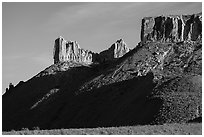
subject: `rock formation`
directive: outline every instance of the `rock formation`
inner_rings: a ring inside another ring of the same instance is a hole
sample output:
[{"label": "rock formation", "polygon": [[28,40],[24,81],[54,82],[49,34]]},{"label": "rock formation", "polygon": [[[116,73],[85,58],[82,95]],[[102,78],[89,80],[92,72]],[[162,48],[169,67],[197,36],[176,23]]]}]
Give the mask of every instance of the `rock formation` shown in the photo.
[{"label": "rock formation", "polygon": [[55,40],[54,51],[54,64],[61,62],[69,61],[73,61],[75,62],[89,64],[97,62],[100,63],[105,61],[109,61],[121,57],[128,52],[129,52],[129,48],[127,47],[125,42],[121,39],[116,41],[110,48],[106,50],[101,52],[100,54],[92,52],[88,50],[81,49],[76,41],[67,41],[62,37],[61,36]]},{"label": "rock formation", "polygon": [[174,16],[165,16],[151,17],[147,17],[143,18],[142,22],[141,33],[141,40],[144,44],[145,43],[149,41],[172,42],[179,42],[188,40],[193,41],[197,41],[195,40],[201,39],[202,35],[202,13],[199,13],[199,14]]},{"label": "rock formation", "polygon": [[54,63],[62,62],[66,61],[70,61],[81,62],[89,64],[92,63],[92,52],[87,50],[81,49],[76,41],[67,41],[62,37],[61,36],[55,40],[54,51]]},{"label": "rock formation", "polygon": [[110,48],[101,52],[100,51],[99,57],[102,62],[109,60],[113,60],[113,59],[122,57],[124,55],[128,52],[129,52],[130,49],[129,49],[123,39],[121,39],[117,40],[114,44],[112,44]]},{"label": "rock formation", "polygon": [[[193,16],[173,16],[150,18],[143,19],[142,30],[142,42],[137,45],[133,50],[129,51],[122,39],[117,41],[107,50],[98,53],[94,53],[81,49],[76,42],[67,41],[60,37],[55,41],[54,56],[54,64],[48,67],[32,78],[25,82],[21,82],[11,90],[10,94],[4,94],[2,98],[2,131],[15,130],[19,130],[23,128],[33,129],[35,127],[42,129],[88,128],[103,127],[112,127],[129,126],[141,124],[149,124],[180,123],[188,122],[202,117],[202,61],[201,22],[201,13]],[[103,61],[108,61],[112,61],[108,63],[103,63]],[[90,65],[86,63],[93,63],[100,62]]]}]

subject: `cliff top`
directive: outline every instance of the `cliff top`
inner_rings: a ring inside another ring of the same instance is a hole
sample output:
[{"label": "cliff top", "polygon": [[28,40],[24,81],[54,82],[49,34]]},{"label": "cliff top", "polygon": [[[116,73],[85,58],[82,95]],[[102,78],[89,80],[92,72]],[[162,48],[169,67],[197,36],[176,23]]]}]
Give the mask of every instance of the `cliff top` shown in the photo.
[{"label": "cliff top", "polygon": [[193,14],[189,15],[191,14],[187,14],[173,15],[164,15],[164,14],[153,16],[148,16],[142,18],[145,19],[146,19],[160,17],[160,16],[163,17],[172,17],[172,18],[184,16],[192,16],[193,15],[198,16],[202,16],[202,12],[198,12],[200,13]]}]

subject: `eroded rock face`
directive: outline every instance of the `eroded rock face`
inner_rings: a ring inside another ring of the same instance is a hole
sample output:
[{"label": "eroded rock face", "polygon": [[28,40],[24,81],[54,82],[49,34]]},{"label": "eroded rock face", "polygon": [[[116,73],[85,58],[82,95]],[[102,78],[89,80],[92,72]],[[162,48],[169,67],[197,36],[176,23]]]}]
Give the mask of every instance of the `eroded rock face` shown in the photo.
[{"label": "eroded rock face", "polygon": [[109,60],[111,60],[122,57],[124,55],[128,52],[129,52],[130,49],[129,49],[123,39],[121,39],[117,40],[114,44],[112,44],[110,48],[101,52],[100,51],[99,57],[102,62]]},{"label": "eroded rock face", "polygon": [[199,14],[175,16],[165,16],[151,17],[147,17],[143,18],[142,22],[141,33],[141,41],[144,43],[151,41],[156,42],[154,41],[167,42],[177,42],[189,40],[191,41],[195,41],[202,38],[202,13],[199,13]]},{"label": "eroded rock face", "polygon": [[70,61],[80,62],[89,64],[92,63],[92,52],[88,50],[81,49],[76,41],[66,41],[63,37],[59,37],[59,38],[55,40],[54,51],[54,62],[55,64],[59,62]]},{"label": "eroded rock face", "polygon": [[[168,31],[159,27],[160,23],[156,23],[158,26],[154,27],[155,18],[149,18],[150,22],[147,23],[145,37],[149,34],[150,42],[140,43],[120,60],[114,63],[110,63],[98,65],[90,65],[79,61],[78,54],[80,58],[80,48],[76,42],[68,42],[61,38],[55,40],[54,58],[56,63],[50,66],[26,82],[20,82],[16,87],[11,86],[12,92],[4,94],[2,98],[2,131],[15,130],[20,130],[23,128],[33,129],[35,127],[42,129],[55,129],[109,127],[117,127],[125,125],[129,126],[143,124],[148,125],[153,124],[176,123],[184,123],[202,117],[202,40],[192,41],[199,38],[201,32],[198,31],[199,25],[193,27],[191,17],[189,23],[190,28],[181,27],[171,23],[171,18],[166,19],[166,28],[174,28]],[[108,49],[98,54],[92,53],[92,62],[96,62],[100,59],[109,60],[121,57],[129,50],[123,40],[119,40]],[[174,43],[166,41],[170,41],[174,40],[183,41]],[[184,15],[183,17],[184,24],[188,24]],[[183,23],[177,20],[178,24]],[[177,40],[170,36],[178,38]],[[187,37],[189,40],[184,41]]]},{"label": "eroded rock face", "polygon": [[97,62],[100,63],[105,61],[109,61],[121,57],[128,52],[129,52],[129,48],[127,47],[125,42],[121,39],[116,41],[110,48],[99,53],[95,53],[88,50],[81,49],[76,41],[66,41],[63,37],[59,37],[59,38],[55,40],[54,51],[54,64],[61,62],[70,61],[78,62],[79,63],[84,63],[89,64]]}]

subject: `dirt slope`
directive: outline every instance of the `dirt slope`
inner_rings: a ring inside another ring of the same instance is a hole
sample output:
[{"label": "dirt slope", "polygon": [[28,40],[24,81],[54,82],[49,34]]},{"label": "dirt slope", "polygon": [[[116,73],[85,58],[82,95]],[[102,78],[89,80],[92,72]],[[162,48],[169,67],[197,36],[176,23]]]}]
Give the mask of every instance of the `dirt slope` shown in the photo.
[{"label": "dirt slope", "polygon": [[113,62],[108,62],[101,64],[96,64],[88,65],[72,62],[66,62],[55,64],[47,68],[26,82],[17,85],[3,96],[2,114],[3,130],[40,127],[40,129],[71,128],[97,127],[120,126],[142,124],[157,124],[177,122],[186,122],[202,116],[201,102],[202,76],[202,43],[199,41],[195,42],[165,43],[152,42],[144,45],[140,44],[134,49],[121,58]]}]

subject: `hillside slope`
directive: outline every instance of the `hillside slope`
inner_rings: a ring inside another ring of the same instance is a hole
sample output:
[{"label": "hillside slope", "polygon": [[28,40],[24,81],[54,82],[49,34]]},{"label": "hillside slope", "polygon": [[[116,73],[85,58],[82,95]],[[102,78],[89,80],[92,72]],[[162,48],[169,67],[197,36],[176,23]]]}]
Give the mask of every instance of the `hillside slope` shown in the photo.
[{"label": "hillside slope", "polygon": [[78,63],[73,61],[56,63],[47,68],[26,82],[22,82],[3,95],[2,102],[2,122],[4,131],[15,129],[29,128],[38,127],[42,129],[77,128],[85,128],[119,126],[128,126],[140,124],[152,124],[175,123],[188,122],[202,116],[202,41],[199,39],[195,41],[168,42],[154,41],[149,41],[138,44],[135,48],[116,60],[101,63],[91,64]]},{"label": "hillside slope", "polygon": [[[200,58],[201,48],[198,43],[188,44],[194,47],[189,56],[184,59],[182,63],[176,65],[175,56],[180,56],[174,51],[170,51],[162,61],[157,59],[162,59],[158,57],[153,61],[156,55],[154,49],[159,45],[154,42],[134,49],[111,65],[104,64],[100,66],[96,65],[89,66],[72,62],[68,62],[52,65],[28,81],[16,87],[9,93],[3,96],[3,130],[16,129],[20,129],[23,127],[33,128],[31,127],[39,127],[43,129],[62,128],[69,128],[110,126],[144,124],[174,122],[184,122],[201,116],[201,72],[194,69],[200,70],[201,66]],[[158,44],[164,47],[168,44]],[[169,46],[172,48],[176,45]],[[160,47],[159,50],[164,50]],[[187,68],[181,66],[188,66]],[[187,46],[185,43],[183,46]]]}]

